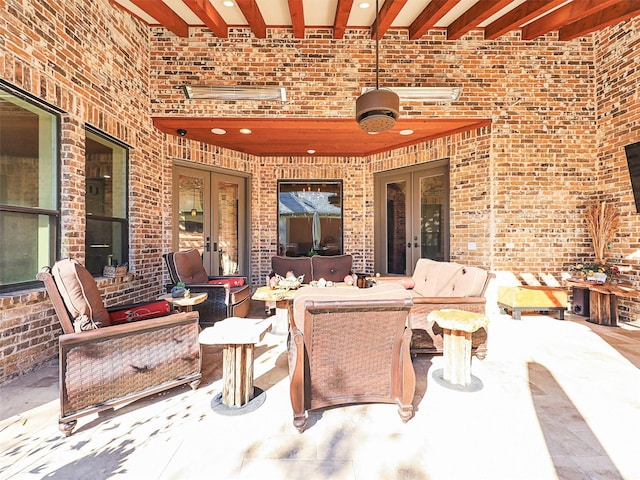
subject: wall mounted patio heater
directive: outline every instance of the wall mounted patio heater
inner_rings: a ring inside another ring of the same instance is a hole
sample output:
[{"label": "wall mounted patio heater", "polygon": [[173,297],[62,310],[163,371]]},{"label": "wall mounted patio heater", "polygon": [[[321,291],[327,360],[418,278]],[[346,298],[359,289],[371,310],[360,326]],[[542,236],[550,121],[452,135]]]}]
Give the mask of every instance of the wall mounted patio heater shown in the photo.
[{"label": "wall mounted patio heater", "polygon": [[[386,89],[396,93],[401,100],[415,100],[425,102],[452,102],[458,100],[461,92],[461,87],[386,87]],[[374,89],[370,87],[362,87],[362,94]]]},{"label": "wall mounted patio heater", "polygon": [[286,102],[286,90],[284,87],[268,86],[217,86],[195,85],[184,85],[182,88],[187,99],[219,100],[230,101],[244,100],[263,101],[277,101]]}]

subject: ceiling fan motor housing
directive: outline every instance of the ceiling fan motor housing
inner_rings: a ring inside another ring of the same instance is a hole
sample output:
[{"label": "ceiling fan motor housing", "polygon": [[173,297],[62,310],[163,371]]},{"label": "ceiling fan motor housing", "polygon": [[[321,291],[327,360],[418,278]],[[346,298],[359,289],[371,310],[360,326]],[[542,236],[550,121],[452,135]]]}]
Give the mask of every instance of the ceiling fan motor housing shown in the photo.
[{"label": "ceiling fan motor housing", "polygon": [[396,93],[386,89],[373,89],[359,96],[356,101],[356,120],[362,130],[371,133],[379,133],[393,128],[399,115],[399,98]]}]

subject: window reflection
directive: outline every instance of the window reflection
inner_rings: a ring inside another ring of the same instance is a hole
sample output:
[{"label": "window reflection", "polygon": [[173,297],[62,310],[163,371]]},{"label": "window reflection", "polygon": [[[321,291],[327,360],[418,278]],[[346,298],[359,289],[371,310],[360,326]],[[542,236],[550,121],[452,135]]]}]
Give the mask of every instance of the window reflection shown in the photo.
[{"label": "window reflection", "polygon": [[297,257],[302,256],[343,254],[342,205],[342,181],[279,181],[278,186],[278,255]]}]

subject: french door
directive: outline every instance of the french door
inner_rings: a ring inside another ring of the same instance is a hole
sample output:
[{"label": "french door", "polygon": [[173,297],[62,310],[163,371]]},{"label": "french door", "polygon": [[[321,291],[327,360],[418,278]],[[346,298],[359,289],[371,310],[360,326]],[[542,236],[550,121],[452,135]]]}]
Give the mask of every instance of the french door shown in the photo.
[{"label": "french door", "polygon": [[173,182],[174,246],[175,250],[186,250],[194,248],[200,251],[205,269],[209,275],[248,275],[248,254],[246,192],[247,178],[214,171],[202,170],[175,165]]},{"label": "french door", "polygon": [[445,262],[449,257],[449,189],[448,166],[440,163],[427,169],[423,166],[382,173],[376,176],[375,249],[375,269],[382,274],[412,275],[417,260],[422,257]]}]

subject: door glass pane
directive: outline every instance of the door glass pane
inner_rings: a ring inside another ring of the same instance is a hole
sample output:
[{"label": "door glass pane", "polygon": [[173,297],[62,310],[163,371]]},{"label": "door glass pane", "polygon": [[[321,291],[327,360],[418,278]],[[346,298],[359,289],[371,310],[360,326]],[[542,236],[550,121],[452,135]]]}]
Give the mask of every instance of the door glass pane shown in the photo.
[{"label": "door glass pane", "polygon": [[343,250],[342,205],[342,183],[334,181],[322,181],[300,182],[281,181],[278,185],[278,254],[293,257],[319,255],[333,255],[342,254]]},{"label": "door glass pane", "polygon": [[234,275],[239,273],[239,214],[238,210],[239,200],[239,186],[237,183],[220,181],[218,184],[218,242],[219,270],[218,275]]},{"label": "door glass pane", "polygon": [[387,273],[394,274],[405,274],[406,270],[406,253],[407,249],[405,245],[407,241],[407,182],[405,181],[386,183],[386,214],[387,226],[386,230],[387,236]]},{"label": "door glass pane", "polygon": [[420,221],[421,257],[439,261],[445,261],[443,224],[442,220],[443,210],[445,203],[445,190],[444,175],[433,176],[420,178]]},{"label": "door glass pane", "polygon": [[178,182],[179,187],[178,198],[179,211],[178,234],[179,250],[197,249],[202,253],[204,250],[204,237],[203,204],[205,184],[204,178],[184,175],[180,175]]}]

